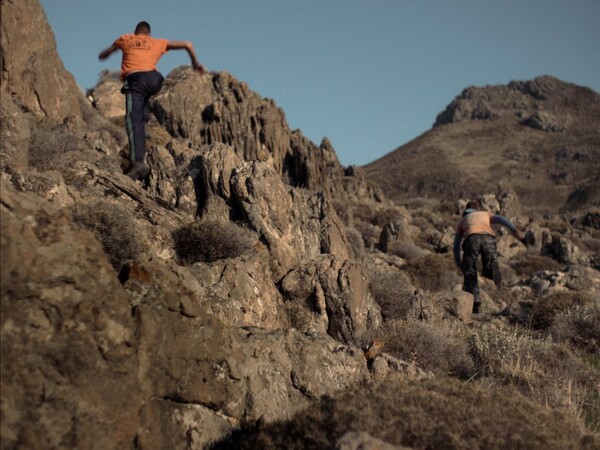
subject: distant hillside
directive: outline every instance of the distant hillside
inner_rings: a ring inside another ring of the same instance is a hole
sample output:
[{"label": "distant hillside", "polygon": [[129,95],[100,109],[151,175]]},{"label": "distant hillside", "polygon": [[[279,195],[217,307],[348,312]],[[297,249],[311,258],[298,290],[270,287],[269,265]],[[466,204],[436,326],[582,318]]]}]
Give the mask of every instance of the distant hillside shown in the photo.
[{"label": "distant hillside", "polygon": [[378,182],[387,197],[400,202],[416,197],[432,197],[453,201],[460,197],[470,197],[493,191],[499,186],[514,188],[526,209],[541,212],[556,212],[564,208],[573,210],[591,206],[600,206],[599,184],[600,162],[600,95],[591,89],[567,83],[549,76],[543,76],[530,81],[514,81],[505,86],[470,87],[466,89],[438,116],[432,129],[414,140],[365,167],[368,178]]}]

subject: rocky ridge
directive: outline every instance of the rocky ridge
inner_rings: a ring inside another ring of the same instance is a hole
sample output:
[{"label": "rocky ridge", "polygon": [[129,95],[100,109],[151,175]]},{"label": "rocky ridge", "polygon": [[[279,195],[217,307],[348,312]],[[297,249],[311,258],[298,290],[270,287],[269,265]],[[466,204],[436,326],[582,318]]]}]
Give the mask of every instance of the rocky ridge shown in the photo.
[{"label": "rocky ridge", "polygon": [[[421,354],[402,359],[384,330],[396,320],[413,320],[425,326],[477,327],[470,313],[472,298],[460,290],[460,278],[448,263],[454,213],[424,200],[401,206],[386,199],[377,185],[369,181],[360,167],[341,168],[332,146],[325,138],[319,147],[286,125],[284,112],[227,73],[197,74],[183,67],[172,72],[152,105],[148,159],[153,174],[141,184],[121,174],[125,139],[118,122],[118,85],[109,74],[84,98],[77,88],[59,91],[72,77],[59,65],[53,37],[37,0],[2,3],[2,128],[1,249],[2,365],[2,448],[204,448],[219,442],[227,446],[228,437],[291,419],[324,400],[349,390],[399,378],[417,383],[437,376]],[[500,329],[530,320],[535,298],[561,292],[578,293],[581,303],[600,289],[599,262],[590,249],[598,248],[597,217],[591,212],[559,235],[551,223],[529,224],[529,253],[557,264],[524,277],[518,266],[526,250],[505,234],[498,236],[502,267],[508,282],[508,294],[483,281],[486,317]],[[20,35],[47,43],[37,60],[53,63],[56,76],[47,79],[48,92],[61,92],[65,104],[49,101],[31,102],[45,68],[7,60],[22,46]],[[506,190],[480,198],[487,208],[513,217],[522,211],[518,193]],[[376,435],[339,435],[341,448],[376,439]],[[15,77],[24,70],[36,72],[30,77]]]}]

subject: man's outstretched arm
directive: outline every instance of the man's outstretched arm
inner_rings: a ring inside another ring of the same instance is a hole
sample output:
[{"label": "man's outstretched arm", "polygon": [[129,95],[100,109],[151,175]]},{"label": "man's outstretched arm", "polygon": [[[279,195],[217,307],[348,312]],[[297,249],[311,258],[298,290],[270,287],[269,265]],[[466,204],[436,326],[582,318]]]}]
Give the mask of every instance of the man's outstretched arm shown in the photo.
[{"label": "man's outstretched arm", "polygon": [[169,41],[167,44],[167,50],[174,50],[185,49],[188,53],[190,57],[193,68],[201,73],[205,73],[205,68],[199,63],[192,43],[189,41]]},{"label": "man's outstretched arm", "polygon": [[509,220],[505,217],[500,215],[493,215],[491,219],[491,223],[496,223],[506,227],[510,230],[512,235],[520,241],[523,242],[525,236],[521,231],[517,229],[515,225]]},{"label": "man's outstretched arm", "polygon": [[117,48],[113,43],[111,46],[107,48],[100,52],[99,56],[98,56],[100,60],[103,60],[107,58],[113,53],[118,50],[118,46]]}]

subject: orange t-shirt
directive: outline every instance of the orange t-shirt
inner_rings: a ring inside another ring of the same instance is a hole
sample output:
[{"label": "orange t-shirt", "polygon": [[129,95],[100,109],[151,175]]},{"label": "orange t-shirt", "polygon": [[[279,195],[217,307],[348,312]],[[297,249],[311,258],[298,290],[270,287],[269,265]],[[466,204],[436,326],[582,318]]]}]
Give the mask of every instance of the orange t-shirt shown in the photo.
[{"label": "orange t-shirt", "polygon": [[493,215],[489,212],[485,211],[474,211],[464,216],[457,227],[456,233],[464,236],[465,238],[470,235],[475,234],[487,234],[492,236],[496,236],[491,226],[491,219]]},{"label": "orange t-shirt", "polygon": [[124,79],[133,72],[157,70],[156,65],[161,56],[167,52],[167,48],[168,40],[155,38],[145,35],[126,34],[118,38],[114,44],[117,48],[121,49],[123,53],[121,71],[121,78]]}]

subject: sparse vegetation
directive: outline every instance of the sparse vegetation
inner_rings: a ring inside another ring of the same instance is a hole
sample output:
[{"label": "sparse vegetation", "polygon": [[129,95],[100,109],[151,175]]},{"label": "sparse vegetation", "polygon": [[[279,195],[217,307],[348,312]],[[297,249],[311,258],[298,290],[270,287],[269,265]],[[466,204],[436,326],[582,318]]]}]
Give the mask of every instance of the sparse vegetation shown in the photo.
[{"label": "sparse vegetation", "polygon": [[469,349],[466,341],[462,336],[460,330],[445,326],[437,326],[417,320],[393,320],[385,323],[378,332],[378,337],[385,342],[385,351],[402,360],[416,363],[419,367],[439,375],[448,375],[468,379],[473,373],[473,363],[469,355]]},{"label": "sparse vegetation", "polygon": [[525,254],[516,258],[510,262],[510,266],[514,269],[519,276],[530,276],[536,273],[548,270],[559,270],[561,266],[557,261],[547,256]]},{"label": "sparse vegetation", "polygon": [[184,226],[173,232],[174,248],[178,258],[182,264],[192,264],[196,262],[211,262],[221,259],[238,257],[247,255],[256,250],[258,242],[251,232],[240,226],[230,222],[208,220]]},{"label": "sparse vegetation", "polygon": [[471,449],[475,448],[496,449],[518,448],[525,449],[592,449],[600,443],[596,437],[583,435],[575,420],[560,412],[550,410],[525,399],[510,387],[488,387],[475,383],[464,383],[444,377],[421,381],[390,377],[381,383],[357,387],[333,397],[327,397],[289,420],[267,425],[257,430],[243,430],[235,434],[228,440],[214,446],[213,450],[222,449],[335,449],[337,440],[349,431],[361,430],[390,444],[417,449]]}]

